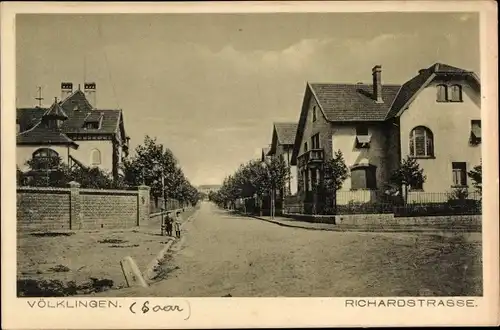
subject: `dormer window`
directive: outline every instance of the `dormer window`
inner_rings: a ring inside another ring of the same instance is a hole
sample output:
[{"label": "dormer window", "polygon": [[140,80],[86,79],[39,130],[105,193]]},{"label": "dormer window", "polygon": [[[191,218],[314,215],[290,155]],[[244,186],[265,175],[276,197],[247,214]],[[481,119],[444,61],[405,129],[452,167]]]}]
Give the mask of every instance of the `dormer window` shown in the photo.
[{"label": "dormer window", "polygon": [[481,121],[479,120],[472,120],[471,123],[471,128],[470,141],[471,145],[477,145],[481,143]]},{"label": "dormer window", "polygon": [[360,125],[356,126],[356,148],[369,148],[370,146],[371,139],[371,135],[369,135],[368,127],[365,125]]},{"label": "dormer window", "polygon": [[82,126],[86,129],[100,129],[103,118],[103,113],[93,112],[91,112],[87,117],[84,122],[84,126]]},{"label": "dormer window", "polygon": [[89,129],[99,129],[99,122],[86,122],[84,126],[84,128]]},{"label": "dormer window", "polygon": [[47,128],[56,129],[60,128],[61,124],[62,124],[62,120],[55,118],[49,118],[51,119],[47,119]]}]

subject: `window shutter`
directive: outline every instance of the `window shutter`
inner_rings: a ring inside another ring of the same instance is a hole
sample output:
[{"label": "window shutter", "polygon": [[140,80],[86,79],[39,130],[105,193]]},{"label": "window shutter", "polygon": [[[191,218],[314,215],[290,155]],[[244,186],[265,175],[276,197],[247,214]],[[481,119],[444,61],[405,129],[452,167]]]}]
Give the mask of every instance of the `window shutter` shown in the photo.
[{"label": "window shutter", "polygon": [[462,99],[461,86],[459,85],[454,85],[452,86],[451,87],[451,100],[455,102],[459,102],[463,100]]},{"label": "window shutter", "polygon": [[376,189],[376,167],[374,166],[370,166],[365,169],[366,175],[366,188],[371,189]]},{"label": "window shutter", "polygon": [[366,181],[366,173],[365,168],[358,168],[351,170],[351,189],[363,189],[367,188]]},{"label": "window shutter", "polygon": [[438,85],[437,88],[437,101],[440,102],[446,102],[447,100],[447,89],[446,85]]}]

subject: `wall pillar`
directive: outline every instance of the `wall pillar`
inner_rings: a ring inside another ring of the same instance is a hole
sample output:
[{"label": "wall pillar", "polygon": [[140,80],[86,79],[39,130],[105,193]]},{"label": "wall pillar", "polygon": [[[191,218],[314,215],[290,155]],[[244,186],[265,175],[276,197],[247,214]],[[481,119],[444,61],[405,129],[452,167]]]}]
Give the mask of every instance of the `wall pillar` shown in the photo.
[{"label": "wall pillar", "polygon": [[139,226],[144,223],[145,223],[149,220],[150,196],[150,187],[145,185],[141,185],[137,187],[138,191],[137,198],[137,224],[135,225]]},{"label": "wall pillar", "polygon": [[68,183],[70,190],[70,222],[69,226],[70,230],[75,230],[82,229],[81,209],[80,188],[80,184],[74,181]]}]

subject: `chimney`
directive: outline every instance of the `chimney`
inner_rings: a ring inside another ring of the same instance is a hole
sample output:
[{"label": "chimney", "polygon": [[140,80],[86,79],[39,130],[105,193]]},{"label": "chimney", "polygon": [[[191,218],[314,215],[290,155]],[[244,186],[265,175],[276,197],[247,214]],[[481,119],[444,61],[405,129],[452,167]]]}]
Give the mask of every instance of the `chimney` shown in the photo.
[{"label": "chimney", "polygon": [[372,68],[373,83],[373,96],[377,104],[378,103],[383,103],[382,94],[381,72],[381,65],[377,65]]},{"label": "chimney", "polygon": [[87,99],[93,108],[96,108],[96,84],[93,82],[88,82],[84,83],[84,92]]},{"label": "chimney", "polygon": [[70,82],[62,82],[61,85],[61,101],[65,100],[73,91],[73,84]]}]

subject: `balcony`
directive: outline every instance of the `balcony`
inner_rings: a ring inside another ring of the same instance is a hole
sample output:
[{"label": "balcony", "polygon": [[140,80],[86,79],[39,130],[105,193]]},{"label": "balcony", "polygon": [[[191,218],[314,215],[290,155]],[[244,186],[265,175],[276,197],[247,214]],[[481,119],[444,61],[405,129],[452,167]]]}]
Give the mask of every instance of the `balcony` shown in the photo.
[{"label": "balcony", "polygon": [[298,161],[299,167],[310,166],[310,165],[319,164],[323,163],[324,159],[324,153],[323,149],[311,149],[302,154],[298,156]]}]

